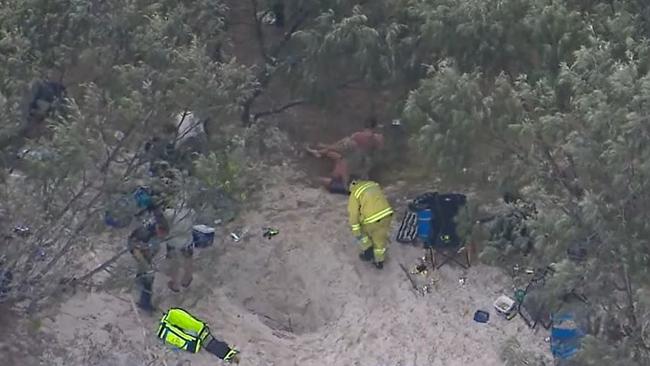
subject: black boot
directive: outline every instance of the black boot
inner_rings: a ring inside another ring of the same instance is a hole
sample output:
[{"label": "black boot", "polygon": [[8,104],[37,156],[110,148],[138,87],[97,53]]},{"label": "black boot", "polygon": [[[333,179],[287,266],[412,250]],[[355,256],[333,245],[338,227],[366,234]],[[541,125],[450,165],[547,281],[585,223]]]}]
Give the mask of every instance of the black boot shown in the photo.
[{"label": "black boot", "polygon": [[382,268],[383,270],[383,262],[375,262],[374,264],[376,268],[381,270]]},{"label": "black boot", "polygon": [[363,261],[370,261],[374,259],[374,257],[373,248],[371,247],[359,254],[359,258]]},{"label": "black boot", "polygon": [[152,304],[151,300],[152,296],[152,286],[154,284],[148,281],[142,283],[142,289],[140,293],[140,298],[137,304],[139,308],[147,312],[152,312],[156,309]]},{"label": "black boot", "polygon": [[282,0],[280,0],[275,2],[272,7],[272,11],[275,17],[275,26],[278,28],[284,28],[285,22],[285,18],[284,5]]}]

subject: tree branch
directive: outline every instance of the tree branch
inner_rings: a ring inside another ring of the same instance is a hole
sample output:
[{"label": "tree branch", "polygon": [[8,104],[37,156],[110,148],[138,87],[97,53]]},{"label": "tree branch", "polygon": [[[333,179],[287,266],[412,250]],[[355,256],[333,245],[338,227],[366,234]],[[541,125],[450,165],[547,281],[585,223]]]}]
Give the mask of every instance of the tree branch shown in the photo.
[{"label": "tree branch", "polygon": [[255,113],[253,115],[253,121],[257,121],[258,119],[262,117],[281,113],[290,108],[306,103],[306,99],[298,99],[289,102],[279,107],[264,111]]},{"label": "tree branch", "polygon": [[339,89],[351,88],[351,85],[359,82],[363,81],[363,77],[358,77],[339,83],[336,88]]},{"label": "tree branch", "polygon": [[623,276],[625,287],[626,307],[625,312],[627,313],[627,317],[630,323],[630,326],[635,333],[635,336],[638,336],[637,342],[642,343],[639,345],[643,345],[643,341],[640,333],[640,329],[636,315],[636,311],[634,297],[634,293],[632,287],[632,282],[627,264],[623,260],[622,266],[623,272]]},{"label": "tree branch", "polygon": [[124,254],[130,250],[127,248],[125,248],[119,252],[108,260],[103,263],[91,271],[76,279],[73,279],[73,284],[80,283],[85,281],[90,278],[97,273],[106,268],[118,260]]},{"label": "tree branch", "polygon": [[253,15],[255,22],[255,30],[258,42],[260,54],[263,60],[267,63],[273,63],[273,59],[267,54],[266,49],[266,39],[262,27],[262,20],[267,13],[268,15],[268,11],[264,12],[261,18],[257,16],[258,10],[258,4],[257,0],[250,0],[253,8]]},{"label": "tree branch", "polygon": [[[256,121],[260,118],[265,116],[282,113],[282,112],[293,107],[307,103],[307,99],[301,98],[289,102],[279,107],[264,111],[255,113],[252,114],[252,122]],[[341,83],[335,88],[338,90],[347,88],[351,85],[358,82],[362,81],[362,78],[355,78]]]},{"label": "tree branch", "polygon": [[242,107],[241,120],[246,126],[250,126],[256,120],[255,116],[250,113],[251,108],[256,99],[262,94],[264,90],[269,84],[273,76],[269,66],[277,66],[277,58],[280,53],[307,19],[309,12],[307,11],[299,10],[300,14],[297,20],[285,35],[281,42],[269,53],[266,52],[266,48],[264,35],[261,23],[261,19],[257,18],[257,0],[251,0],[255,11],[254,17],[256,26],[256,30],[261,49],[260,51],[264,60],[264,65],[261,65],[261,70],[257,75],[260,86],[249,98],[242,103]]},{"label": "tree branch", "polygon": [[549,164],[552,170],[553,174],[553,178],[559,182],[570,195],[573,199],[579,200],[581,199],[585,191],[580,187],[568,181],[566,174],[560,167],[553,156],[551,152],[551,147],[543,141],[543,139],[538,132],[536,135],[536,139],[548,164]]},{"label": "tree branch", "polygon": [[86,183],[80,188],[79,192],[74,195],[68,202],[64,208],[59,211],[55,216],[55,221],[44,224],[36,230],[35,238],[35,242],[40,245],[47,230],[64,218],[67,213],[73,206],[87,191],[92,185],[91,183]]},{"label": "tree branch", "polygon": [[271,57],[276,58],[279,54],[286,46],[293,36],[300,28],[305,22],[307,20],[309,13],[308,11],[303,11],[301,8],[298,12],[298,18],[289,30],[290,31],[286,32],[282,40],[278,45],[274,47],[273,51],[271,53]]},{"label": "tree branch", "polygon": [[[99,208],[87,213],[85,218],[73,232],[63,246],[59,251],[46,265],[30,282],[39,280],[52,269],[57,262],[64,256],[73,245],[77,237],[87,226],[91,221],[91,220],[95,218],[94,214],[99,212]],[[91,207],[101,195],[101,194],[96,195],[88,206]]]},{"label": "tree branch", "polygon": [[120,149],[121,149],[128,138],[133,132],[135,132],[140,125],[146,125],[153,114],[154,110],[152,108],[147,114],[142,122],[143,123],[135,123],[127,132],[122,139],[121,139],[108,157],[106,161],[103,165],[100,170],[101,174],[106,173],[110,165],[116,156]]}]

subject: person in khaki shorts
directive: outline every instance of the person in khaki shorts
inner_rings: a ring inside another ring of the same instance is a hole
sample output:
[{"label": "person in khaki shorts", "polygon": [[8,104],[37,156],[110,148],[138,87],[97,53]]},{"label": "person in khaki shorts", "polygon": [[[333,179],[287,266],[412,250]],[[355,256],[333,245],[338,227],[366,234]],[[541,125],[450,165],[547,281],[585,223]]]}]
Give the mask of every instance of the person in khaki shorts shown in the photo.
[{"label": "person in khaki shorts", "polygon": [[[174,292],[179,292],[181,288],[185,288],[189,287],[193,279],[193,262],[194,246],[192,240],[188,239],[191,232],[182,225],[175,225],[175,229],[169,236],[166,241],[166,257],[169,267],[169,273],[170,279],[167,284],[170,290]],[[169,221],[161,210],[153,213],[157,221]]]},{"label": "person in khaki shorts", "polygon": [[180,292],[179,284],[184,288],[188,288],[193,280],[193,244],[187,242],[183,245],[175,246],[169,243],[167,245],[167,257],[170,267],[170,281],[168,281],[168,287],[174,292]]}]

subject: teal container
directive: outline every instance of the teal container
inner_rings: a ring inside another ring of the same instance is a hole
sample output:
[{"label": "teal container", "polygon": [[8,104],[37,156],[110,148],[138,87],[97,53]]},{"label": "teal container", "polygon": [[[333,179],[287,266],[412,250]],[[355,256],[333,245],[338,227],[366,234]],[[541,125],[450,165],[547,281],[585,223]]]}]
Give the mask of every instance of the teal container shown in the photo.
[{"label": "teal container", "polygon": [[417,212],[418,219],[417,232],[418,237],[423,243],[427,244],[431,243],[432,235],[432,211],[429,209],[424,209]]},{"label": "teal container", "polygon": [[134,193],[134,198],[138,207],[141,208],[145,208],[150,209],[153,205],[153,199],[150,193],[147,189],[143,187],[138,187]]}]

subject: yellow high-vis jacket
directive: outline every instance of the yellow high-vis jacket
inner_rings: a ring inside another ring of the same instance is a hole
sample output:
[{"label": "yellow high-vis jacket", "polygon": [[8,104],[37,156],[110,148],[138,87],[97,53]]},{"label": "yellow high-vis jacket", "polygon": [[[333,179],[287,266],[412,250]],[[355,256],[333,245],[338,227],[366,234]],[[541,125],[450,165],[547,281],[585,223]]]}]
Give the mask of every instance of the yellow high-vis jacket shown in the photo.
[{"label": "yellow high-vis jacket", "polygon": [[361,233],[361,225],[370,224],[378,221],[392,214],[393,211],[378,183],[370,181],[358,181],[351,186],[348,205],[349,221],[353,234],[358,237]]}]

